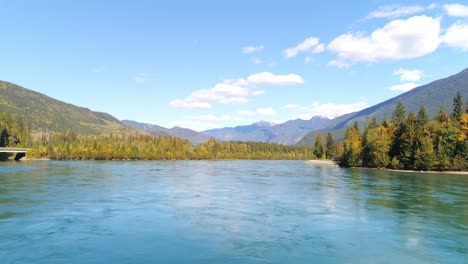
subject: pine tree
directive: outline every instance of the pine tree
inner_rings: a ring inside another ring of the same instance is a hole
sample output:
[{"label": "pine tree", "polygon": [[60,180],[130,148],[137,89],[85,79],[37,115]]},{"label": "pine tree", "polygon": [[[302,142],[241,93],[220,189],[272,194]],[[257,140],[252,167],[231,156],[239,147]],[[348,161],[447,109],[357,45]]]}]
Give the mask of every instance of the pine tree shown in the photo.
[{"label": "pine tree", "polygon": [[317,159],[323,159],[325,154],[324,143],[323,144],[323,139],[321,135],[322,134],[318,134],[316,138],[315,145],[314,143],[314,148],[313,152]]},{"label": "pine tree", "polygon": [[458,91],[456,96],[454,97],[453,102],[453,106],[454,108],[451,117],[455,120],[459,122],[463,113],[463,106],[462,99],[460,91]]},{"label": "pine tree", "polygon": [[434,119],[438,122],[440,123],[444,123],[448,121],[448,117],[443,107],[440,107],[438,114],[436,115]]},{"label": "pine tree", "polygon": [[416,125],[419,127],[425,127],[429,124],[430,120],[430,119],[424,106],[422,104],[419,110],[416,121]]},{"label": "pine tree", "polygon": [[403,124],[406,118],[406,109],[402,102],[403,101],[399,101],[392,115],[392,122],[396,124]]},{"label": "pine tree", "polygon": [[332,160],[335,158],[336,154],[335,147],[335,143],[332,136],[330,132],[327,134],[326,151],[326,158]]}]

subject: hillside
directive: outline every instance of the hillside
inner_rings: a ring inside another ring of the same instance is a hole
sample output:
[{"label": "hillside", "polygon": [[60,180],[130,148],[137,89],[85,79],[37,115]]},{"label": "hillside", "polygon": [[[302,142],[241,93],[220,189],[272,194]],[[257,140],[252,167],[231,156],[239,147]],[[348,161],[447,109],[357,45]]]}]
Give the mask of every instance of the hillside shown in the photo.
[{"label": "hillside", "polygon": [[5,112],[21,118],[25,122],[29,124],[33,130],[45,130],[55,132],[64,132],[68,130],[81,134],[88,134],[111,133],[132,131],[134,130],[124,125],[116,118],[106,113],[96,112],[57,100],[40,93],[32,91],[14,84],[8,82],[0,81],[0,112]]},{"label": "hillside", "polygon": [[[384,118],[391,119],[392,114],[398,102],[401,101],[405,106],[408,113],[412,111],[416,113],[419,109],[421,105],[424,105],[428,113],[431,118],[435,116],[442,106],[449,114],[453,108],[453,99],[459,90],[466,101],[468,97],[468,68],[459,73],[446,78],[440,79],[413,89],[400,95],[373,106],[354,113],[349,114],[338,117],[332,120],[326,128],[322,130],[323,133],[341,131],[346,127],[352,125],[356,120],[361,126],[364,125],[367,119],[375,117],[379,123]],[[312,131],[297,143],[301,145],[311,145],[314,143],[317,131]]]},{"label": "hillside", "polygon": [[160,126],[151,124],[143,123],[138,122],[130,120],[122,120],[121,122],[124,124],[140,130],[156,136],[171,136],[189,140],[193,145],[198,145],[207,141],[211,139],[212,137],[193,130],[188,129],[179,127],[175,127],[170,129]]},{"label": "hillside", "polygon": [[269,124],[271,123],[261,121],[250,125],[215,129],[203,131],[203,133],[224,141],[251,141],[264,142],[277,143],[289,145],[292,145],[296,143],[310,131],[316,129],[320,129],[326,126],[330,120],[319,116],[315,116],[308,120],[297,119],[295,120],[290,120],[281,124]]}]

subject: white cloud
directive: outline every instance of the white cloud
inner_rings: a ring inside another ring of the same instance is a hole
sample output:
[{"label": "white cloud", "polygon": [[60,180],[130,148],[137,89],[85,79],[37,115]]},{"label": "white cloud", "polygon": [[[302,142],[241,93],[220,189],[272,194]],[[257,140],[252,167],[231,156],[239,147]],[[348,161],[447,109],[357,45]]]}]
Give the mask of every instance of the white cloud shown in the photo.
[{"label": "white cloud", "polygon": [[217,84],[212,88],[199,90],[194,92],[184,99],[177,99],[170,102],[170,106],[175,108],[204,109],[211,108],[213,103],[224,104],[239,104],[248,102],[247,96],[261,95],[265,92],[262,90],[255,90],[251,91],[243,87],[248,86],[260,86],[265,85],[278,86],[300,84],[305,83],[301,76],[295,74],[281,75],[275,75],[269,72],[260,72],[260,73],[249,75],[247,79],[227,80]]},{"label": "white cloud", "polygon": [[136,78],[135,76],[135,82],[138,83],[144,83],[146,80],[146,78],[141,76],[137,76]]},{"label": "white cloud", "polygon": [[328,66],[330,66],[340,68],[349,68],[351,65],[350,64],[340,60],[332,60],[328,62]]},{"label": "white cloud", "polygon": [[248,84],[256,86],[267,85],[274,85],[281,86],[299,84],[305,83],[301,76],[297,75],[298,74],[279,75],[275,75],[269,72],[262,72],[248,76],[247,81]]},{"label": "white cloud", "polygon": [[449,16],[458,17],[468,17],[468,6],[467,6],[460,4],[447,4],[443,6],[445,10]]},{"label": "white cloud", "polygon": [[460,22],[456,22],[456,23],[450,26],[443,37],[443,42],[449,46],[462,49],[463,50],[468,50],[468,24],[464,24]]},{"label": "white cloud", "polygon": [[396,18],[404,16],[410,15],[424,11],[425,9],[424,7],[416,5],[410,6],[406,6],[392,5],[390,6],[383,6],[379,7],[379,9],[370,13],[366,18],[368,19],[377,18]]},{"label": "white cloud", "polygon": [[248,46],[242,47],[242,49],[243,53],[248,54],[262,51],[264,47],[263,45],[259,45],[257,46]]},{"label": "white cloud", "polygon": [[318,102],[314,102],[311,106],[306,108],[306,112],[297,117],[305,120],[309,120],[314,116],[319,116],[326,117],[332,119],[339,116],[349,113],[355,112],[363,109],[369,107],[368,103],[363,102],[359,102],[348,104],[342,104],[328,103],[322,104]]},{"label": "white cloud", "polygon": [[438,7],[438,4],[434,3],[431,3],[427,8],[428,10],[432,10]]},{"label": "white cloud", "polygon": [[139,74],[134,78],[135,82],[141,84],[146,82],[148,75],[147,73],[141,73]]},{"label": "white cloud", "polygon": [[174,108],[178,108],[197,109],[204,109],[211,108],[211,104],[206,102],[202,102],[192,101],[187,99],[183,100],[179,99],[177,99],[170,102],[170,106]]},{"label": "white cloud", "polygon": [[211,108],[211,103],[227,104],[231,104],[246,103],[249,92],[247,89],[239,86],[225,83],[220,83],[209,89],[204,89],[193,92],[190,96],[182,100],[178,99],[171,102],[170,105],[175,108],[187,108],[191,109],[198,108]]},{"label": "white cloud", "polygon": [[209,115],[203,115],[199,116],[191,116],[187,118],[191,120],[202,121],[227,121],[231,120],[231,117],[228,115],[219,116]]},{"label": "white cloud", "polygon": [[321,53],[325,51],[325,46],[324,44],[320,44],[316,46],[312,51],[313,54],[317,54]]},{"label": "white cloud", "polygon": [[393,72],[393,75],[399,75],[401,81],[419,81],[422,77],[424,73],[424,71],[420,70],[410,70],[401,68]]},{"label": "white cloud", "polygon": [[[364,61],[371,62],[390,60],[406,59],[420,57],[432,53],[437,49],[441,41],[440,34],[440,19],[426,16],[416,16],[403,20],[394,20],[390,22],[383,27],[375,30],[370,35],[366,35],[361,32],[344,34],[337,37],[327,46],[328,50],[337,53],[339,59],[329,63],[330,66],[336,66],[341,65],[347,61],[356,62]],[[339,61],[343,63],[334,63]]]},{"label": "white cloud", "polygon": [[285,109],[298,109],[300,106],[296,104],[287,104],[283,106]]},{"label": "white cloud", "polygon": [[265,94],[265,91],[263,90],[256,90],[251,93],[253,96],[261,95]]},{"label": "white cloud", "polygon": [[257,64],[257,65],[262,63],[262,60],[258,59],[260,58],[254,57],[250,60],[255,64]]},{"label": "white cloud", "polygon": [[420,84],[410,83],[405,83],[403,84],[395,85],[391,87],[390,86],[390,90],[395,91],[401,91],[406,92],[411,90],[419,86],[420,86]]},{"label": "white cloud", "polygon": [[271,108],[259,108],[254,111],[244,110],[238,112],[239,115],[242,116],[251,116],[249,117],[258,116],[274,116],[278,113]]},{"label": "white cloud", "polygon": [[319,39],[314,37],[309,37],[295,47],[286,49],[285,52],[286,59],[287,58],[289,58],[297,56],[299,53],[308,51],[313,47],[319,44]]}]

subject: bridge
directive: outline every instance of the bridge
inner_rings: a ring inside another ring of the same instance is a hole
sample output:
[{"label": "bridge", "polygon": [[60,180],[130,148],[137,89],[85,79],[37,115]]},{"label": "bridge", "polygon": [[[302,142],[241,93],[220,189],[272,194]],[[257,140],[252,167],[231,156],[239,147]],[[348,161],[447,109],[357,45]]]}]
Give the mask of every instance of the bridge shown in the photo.
[{"label": "bridge", "polygon": [[32,150],[29,148],[18,148],[4,147],[0,147],[0,154],[5,153],[5,154],[16,153],[14,160],[17,161],[26,156],[27,151]]}]

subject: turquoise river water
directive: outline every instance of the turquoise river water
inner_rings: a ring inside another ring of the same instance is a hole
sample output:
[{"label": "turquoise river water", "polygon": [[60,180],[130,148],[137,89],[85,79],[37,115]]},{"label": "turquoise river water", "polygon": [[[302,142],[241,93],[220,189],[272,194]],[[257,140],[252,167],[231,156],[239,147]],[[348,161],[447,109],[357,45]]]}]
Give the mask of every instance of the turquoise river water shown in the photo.
[{"label": "turquoise river water", "polygon": [[25,161],[0,163],[0,263],[199,263],[468,263],[468,176],[392,172],[360,169],[324,168],[310,166],[301,161],[140,161],[132,162]]}]

